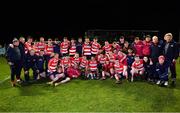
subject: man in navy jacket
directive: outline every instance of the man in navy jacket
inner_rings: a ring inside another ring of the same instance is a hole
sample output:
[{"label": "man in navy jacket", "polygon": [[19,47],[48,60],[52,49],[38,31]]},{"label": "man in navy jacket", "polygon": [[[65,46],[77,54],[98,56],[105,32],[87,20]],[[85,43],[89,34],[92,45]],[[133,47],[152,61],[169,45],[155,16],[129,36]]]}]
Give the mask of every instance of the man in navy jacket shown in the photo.
[{"label": "man in navy jacket", "polygon": [[[18,39],[14,38],[16,39],[13,39],[13,44],[10,44],[7,50],[7,60],[10,66],[11,72],[11,81],[13,88],[16,84],[16,82],[20,82],[21,67],[22,67],[20,62],[21,60],[21,52],[18,46],[19,46],[19,42]],[[16,75],[16,79],[15,81],[15,77]]]},{"label": "man in navy jacket", "polygon": [[172,81],[172,85],[175,85],[176,75],[176,66],[175,68],[176,63],[177,62],[175,62],[178,57],[178,53],[179,49],[177,46],[176,42],[172,39],[173,37],[171,33],[167,33],[167,35],[166,33],[164,37],[165,41],[163,51],[163,53],[165,57],[169,64],[170,68]]},{"label": "man in navy jacket", "polygon": [[39,71],[37,65],[37,55],[36,57],[35,52],[33,49],[31,50],[30,51],[27,55],[26,53],[24,64],[24,69],[25,81],[28,82],[29,80],[29,70],[32,69],[33,70],[33,74],[34,80],[37,80],[38,75]]}]

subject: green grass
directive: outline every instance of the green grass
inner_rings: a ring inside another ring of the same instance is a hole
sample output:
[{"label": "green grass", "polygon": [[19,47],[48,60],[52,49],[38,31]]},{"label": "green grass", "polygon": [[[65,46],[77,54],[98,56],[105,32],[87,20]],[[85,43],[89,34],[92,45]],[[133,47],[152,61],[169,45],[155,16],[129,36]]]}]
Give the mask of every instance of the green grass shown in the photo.
[{"label": "green grass", "polygon": [[[11,87],[9,80],[0,83],[0,112],[29,112],[27,111],[36,112],[96,112],[133,112],[131,111],[138,112],[171,112],[176,112],[180,111],[180,77],[178,76],[177,83],[175,88],[168,87],[168,88],[163,87],[159,87],[156,85],[152,85],[145,82],[140,82],[128,83],[127,81],[123,81],[123,84],[114,84],[115,80],[108,79],[104,81],[96,80],[81,80],[77,79],[70,82],[57,87],[53,87],[47,86],[44,82],[31,84],[31,85],[20,87]],[[2,81],[9,76],[10,72],[9,67],[4,59],[0,58],[0,81]],[[180,66],[178,63],[177,68],[178,75],[180,74]]]}]

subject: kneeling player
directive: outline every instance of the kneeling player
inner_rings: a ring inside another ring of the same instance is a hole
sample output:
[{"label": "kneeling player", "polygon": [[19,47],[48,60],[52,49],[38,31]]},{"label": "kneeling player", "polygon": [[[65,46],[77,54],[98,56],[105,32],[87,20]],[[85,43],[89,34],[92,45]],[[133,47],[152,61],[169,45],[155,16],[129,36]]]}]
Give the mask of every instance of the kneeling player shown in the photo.
[{"label": "kneeling player", "polygon": [[140,56],[135,56],[135,61],[133,63],[131,69],[132,67],[131,74],[131,82],[135,81],[134,80],[134,77],[135,75],[138,76],[140,75],[141,77],[144,73],[143,60],[138,57]]},{"label": "kneeling player", "polygon": [[85,79],[87,76],[88,65],[88,61],[86,57],[87,56],[83,56],[81,59],[80,65],[79,68],[80,69],[82,78]]},{"label": "kneeling player", "polygon": [[39,71],[38,74],[38,78],[36,79],[45,78],[46,76],[45,70],[44,67],[44,60],[45,62],[44,51],[42,50],[39,51],[39,56],[37,58],[37,67]]},{"label": "kneeling player", "polygon": [[159,77],[159,79],[156,84],[161,85],[168,86],[168,67],[169,67],[167,63],[166,61],[165,63],[165,57],[163,56],[159,56],[158,61],[159,59],[159,62],[156,66],[156,71]]},{"label": "kneeling player", "polygon": [[110,65],[109,60],[106,60],[102,67],[103,68],[102,71],[102,78],[100,79],[105,80],[107,75],[108,76],[110,77],[111,73],[110,75]]},{"label": "kneeling player", "polygon": [[89,68],[88,66],[89,72],[87,78],[96,79],[98,79],[99,75],[98,76],[97,62],[94,57],[91,57],[91,60],[89,62]]},{"label": "kneeling player", "polygon": [[127,71],[123,64],[118,61],[120,60],[115,60],[114,68],[115,72],[114,77],[115,75],[116,82],[117,84],[121,83],[121,80],[120,79],[125,76],[126,78],[127,74]]}]

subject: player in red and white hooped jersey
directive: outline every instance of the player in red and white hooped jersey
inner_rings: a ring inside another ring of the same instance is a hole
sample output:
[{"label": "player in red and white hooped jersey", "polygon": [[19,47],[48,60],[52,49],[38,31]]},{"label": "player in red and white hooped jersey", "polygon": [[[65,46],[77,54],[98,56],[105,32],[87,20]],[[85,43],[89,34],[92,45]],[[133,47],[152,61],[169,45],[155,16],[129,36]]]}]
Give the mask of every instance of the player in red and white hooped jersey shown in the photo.
[{"label": "player in red and white hooped jersey", "polygon": [[113,78],[114,72],[114,68],[113,67],[115,59],[116,61],[117,55],[111,51],[110,50],[108,54],[106,54],[110,63],[110,68],[111,78]]},{"label": "player in red and white hooped jersey", "polygon": [[45,48],[46,44],[45,45],[44,37],[40,37],[40,43],[39,41],[36,45],[38,50],[39,51],[43,50],[44,52]]},{"label": "player in red and white hooped jersey", "polygon": [[45,55],[46,55],[50,56],[54,51],[52,41],[53,40],[49,38],[48,41],[48,43],[45,47]]},{"label": "player in red and white hooped jersey", "polygon": [[62,66],[63,72],[66,73],[67,67],[68,69],[71,65],[71,62],[69,58],[69,56],[66,56],[61,59],[61,63],[60,66]]},{"label": "player in red and white hooped jersey", "polygon": [[80,63],[79,68],[81,72],[81,76],[84,78],[86,78],[88,73],[88,65],[89,61],[87,60],[86,56],[82,56],[81,59]]},{"label": "player in red and white hooped jersey", "polygon": [[33,47],[34,50],[36,55],[39,55],[39,50],[38,49],[37,42],[34,42]]},{"label": "player in red and white hooped jersey", "polygon": [[127,76],[127,70],[125,69],[123,64],[118,61],[120,60],[115,60],[114,66],[114,70],[115,74],[114,74],[116,81],[116,83],[121,83],[120,78],[124,76]]},{"label": "player in red and white hooped jersey", "polygon": [[86,57],[87,56],[82,56],[80,63],[80,69],[87,69],[88,67],[88,61]]},{"label": "player in red and white hooped jersey", "polygon": [[107,75],[108,76],[110,77],[111,73],[110,75],[110,65],[109,60],[106,60],[104,64],[102,66],[102,78],[100,79],[105,80]]},{"label": "player in red and white hooped jersey", "polygon": [[131,67],[132,68],[131,73],[132,77],[131,75],[131,82],[133,82],[135,74],[136,75],[143,75],[144,73],[144,71],[143,60],[139,58],[139,55],[136,55],[135,57],[135,61],[133,63]]},{"label": "player in red and white hooped jersey", "polygon": [[91,46],[90,42],[89,37],[85,37],[85,41],[82,48],[83,54],[84,55],[86,56],[88,60],[91,58]]},{"label": "player in red and white hooped jersey", "polygon": [[88,78],[90,77],[91,79],[95,79],[99,77],[98,72],[98,67],[97,69],[98,64],[95,58],[95,57],[92,56],[90,62],[89,60],[89,64],[88,67],[89,71],[87,79]]},{"label": "player in red and white hooped jersey", "polygon": [[97,59],[98,63],[102,65],[106,63],[104,62],[108,60],[108,59],[107,55],[99,54],[96,59]]},{"label": "player in red and white hooped jersey", "polygon": [[114,41],[112,45],[112,50],[113,52],[116,51],[115,53],[117,54],[121,49],[120,45],[118,44],[116,44],[118,43]]},{"label": "player in red and white hooped jersey", "polygon": [[32,48],[33,50],[33,45],[32,44],[33,40],[31,36],[28,36],[27,42],[25,42],[25,54],[27,54]]},{"label": "player in red and white hooped jersey", "polygon": [[[127,55],[121,51],[119,51],[118,54],[117,59],[118,57],[119,62],[123,64],[124,65],[124,69],[127,73],[127,67],[128,69],[127,62]],[[123,74],[127,76],[125,76],[127,80],[128,78],[128,73]]]},{"label": "player in red and white hooped jersey", "polygon": [[72,37],[70,46],[69,51],[69,55],[73,57],[76,53],[76,43],[74,39]]},{"label": "player in red and white hooped jersey", "polygon": [[51,58],[51,55],[52,57],[54,53],[52,41],[49,37],[48,42],[48,43],[45,47],[45,52],[44,50],[45,54],[45,61],[46,59],[45,66],[45,70],[47,70],[47,64]]},{"label": "player in red and white hooped jersey", "polygon": [[63,57],[68,55],[68,51],[70,43],[71,42],[69,42],[67,37],[65,37],[64,36],[63,41],[60,45],[60,53],[61,53]]},{"label": "player in red and white hooped jersey", "polygon": [[76,53],[75,56],[70,58],[71,64],[72,67],[77,68],[78,68],[81,61],[81,58],[80,58],[78,53]]},{"label": "player in red and white hooped jersey", "polygon": [[110,52],[111,50],[112,52],[112,44],[108,44],[110,43],[107,41],[105,41],[105,45],[103,46],[102,50],[104,50],[106,54]]},{"label": "player in red and white hooped jersey", "polygon": [[76,52],[75,56],[70,58],[70,60],[71,66],[67,68],[67,75],[71,78],[77,78],[81,75],[81,71],[79,69],[79,64],[81,60],[81,58],[79,58],[79,54],[77,53]]},{"label": "player in red and white hooped jersey", "polygon": [[56,71],[58,64],[59,58],[59,54],[55,54],[54,57],[49,60],[48,65],[48,75],[50,76]]},{"label": "player in red and white hooped jersey", "polygon": [[96,56],[99,52],[99,48],[100,50],[101,46],[97,41],[99,40],[95,37],[93,40],[93,42],[91,44],[91,52],[93,56]]},{"label": "player in red and white hooped jersey", "polygon": [[106,55],[107,57],[110,62],[110,65],[113,67],[114,62],[117,57],[117,55],[111,51],[107,54]]}]

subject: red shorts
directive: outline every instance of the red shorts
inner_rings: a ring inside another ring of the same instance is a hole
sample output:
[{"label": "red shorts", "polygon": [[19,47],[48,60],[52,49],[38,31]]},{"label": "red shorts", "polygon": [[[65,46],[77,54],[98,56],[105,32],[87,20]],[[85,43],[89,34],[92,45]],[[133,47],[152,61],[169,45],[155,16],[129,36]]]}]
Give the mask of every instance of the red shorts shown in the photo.
[{"label": "red shorts", "polygon": [[109,66],[109,68],[113,68],[114,67],[114,63],[111,62]]},{"label": "red shorts", "polygon": [[124,59],[121,63],[126,66],[127,66],[127,59]]},{"label": "red shorts", "polygon": [[77,69],[75,69],[71,67],[67,69],[67,73],[70,78],[78,78],[80,75],[81,74],[79,70]]}]

